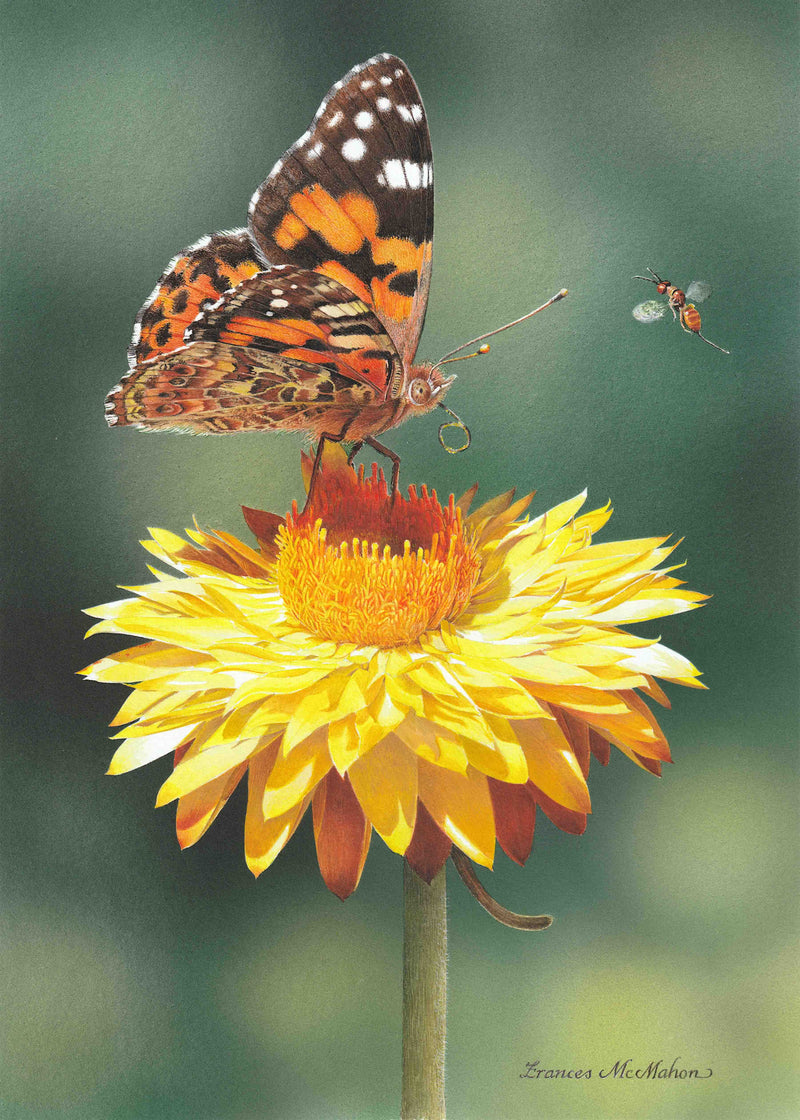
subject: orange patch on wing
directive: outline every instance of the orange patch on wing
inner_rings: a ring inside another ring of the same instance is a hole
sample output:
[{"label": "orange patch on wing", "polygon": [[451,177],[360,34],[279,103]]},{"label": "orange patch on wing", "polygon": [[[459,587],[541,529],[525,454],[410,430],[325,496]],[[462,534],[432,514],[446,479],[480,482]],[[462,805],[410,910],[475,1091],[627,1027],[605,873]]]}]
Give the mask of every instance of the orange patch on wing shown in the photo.
[{"label": "orange patch on wing", "polygon": [[[152,310],[161,314],[162,318],[141,331],[140,346],[146,343],[148,361],[162,354],[170,352],[182,341],[185,330],[195,319],[200,311],[201,304],[208,300],[218,301],[220,294],[207,276],[202,274],[192,280],[189,275],[192,267],[196,262],[193,257],[187,256],[178,261],[171,274],[178,280],[178,286],[168,292],[163,287],[152,301]],[[219,271],[229,280],[229,287],[234,288],[261,270],[254,261],[246,261],[236,267],[225,264]],[[156,336],[166,322],[171,328],[168,339],[160,345]],[[174,310],[176,301],[182,296],[186,299],[185,307],[179,313]]]},{"label": "orange patch on wing", "polygon": [[364,234],[371,241],[377,237],[379,215],[375,204],[366,196],[357,192],[350,192],[343,195],[339,200],[339,205],[353,222]]},{"label": "orange patch on wing", "polygon": [[258,320],[245,317],[234,317],[224,331],[220,332],[219,338],[221,342],[247,347],[254,338],[262,338],[292,345],[302,345],[311,337],[324,339],[325,335],[316,325],[297,320],[292,323],[281,321]]},{"label": "orange patch on wing", "polygon": [[375,238],[372,244],[372,255],[377,264],[396,264],[398,272],[413,271],[419,272],[422,268],[424,248],[423,244],[418,246],[408,239],[395,238]]},{"label": "orange patch on wing", "polygon": [[371,303],[388,317],[397,322],[403,322],[410,316],[413,303],[413,298],[394,291],[389,288],[390,276],[387,280],[373,279],[372,284],[373,297]]},{"label": "orange patch on wing", "polygon": [[321,351],[313,349],[306,349],[301,346],[298,346],[291,349],[286,349],[281,356],[291,359],[309,362],[315,364],[319,364],[323,361],[329,362],[336,360],[336,355],[328,351]]},{"label": "orange patch on wing", "polygon": [[373,385],[382,393],[386,390],[389,368],[387,360],[376,358],[365,358],[356,351],[351,353],[349,360],[350,366]]},{"label": "orange patch on wing", "polygon": [[308,232],[308,228],[293,212],[288,212],[274,232],[273,237],[277,245],[284,250],[288,250],[294,247]]},{"label": "orange patch on wing", "polygon": [[365,240],[365,235],[350,218],[347,213],[331,195],[319,185],[314,184],[291,196],[290,207],[306,226],[320,235],[336,253],[356,253]]},{"label": "orange patch on wing", "polygon": [[370,291],[362,281],[352,272],[339,262],[331,260],[322,263],[317,271],[331,279],[335,280],[344,285],[355,295],[369,305],[373,305],[373,299]]}]

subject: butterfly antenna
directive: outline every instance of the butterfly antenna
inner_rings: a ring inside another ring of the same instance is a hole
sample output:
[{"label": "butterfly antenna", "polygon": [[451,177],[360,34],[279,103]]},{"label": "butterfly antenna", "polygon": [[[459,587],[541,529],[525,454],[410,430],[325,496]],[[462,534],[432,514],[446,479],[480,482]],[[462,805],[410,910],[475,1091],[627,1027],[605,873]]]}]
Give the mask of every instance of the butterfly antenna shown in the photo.
[{"label": "butterfly antenna", "polygon": [[697,334],[703,341],[720,351],[724,353],[729,355],[731,352],[714,343],[709,340],[698,331]]},{"label": "butterfly antenna", "polygon": [[[461,351],[494,335],[515,326],[564,298],[568,293],[568,289],[564,288],[539,307],[529,312],[517,319],[460,345],[447,354],[434,365],[441,365],[452,360],[462,360],[452,357]],[[476,353],[478,354],[487,352],[488,348],[481,347]],[[476,355],[468,355],[471,357]]]},{"label": "butterfly antenna", "polygon": [[442,365],[459,361],[466,360],[489,353],[491,348],[488,344],[484,344],[476,351],[471,354],[445,358],[436,363],[435,369]]}]

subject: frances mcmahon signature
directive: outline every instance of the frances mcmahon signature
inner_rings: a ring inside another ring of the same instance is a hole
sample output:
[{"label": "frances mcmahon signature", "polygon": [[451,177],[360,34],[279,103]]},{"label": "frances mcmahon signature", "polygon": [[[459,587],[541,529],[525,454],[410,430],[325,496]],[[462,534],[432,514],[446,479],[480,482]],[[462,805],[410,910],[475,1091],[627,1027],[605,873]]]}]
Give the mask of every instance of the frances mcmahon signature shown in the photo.
[{"label": "frances mcmahon signature", "polygon": [[519,1074],[519,1078],[539,1080],[560,1079],[568,1080],[590,1079],[596,1076],[600,1079],[629,1080],[704,1080],[713,1076],[713,1069],[704,1066],[695,1067],[683,1062],[682,1057],[674,1057],[670,1064],[667,1059],[652,1059],[646,1064],[636,1064],[633,1058],[628,1057],[597,1068],[550,1068],[542,1065],[539,1059],[525,1063],[525,1069]]}]

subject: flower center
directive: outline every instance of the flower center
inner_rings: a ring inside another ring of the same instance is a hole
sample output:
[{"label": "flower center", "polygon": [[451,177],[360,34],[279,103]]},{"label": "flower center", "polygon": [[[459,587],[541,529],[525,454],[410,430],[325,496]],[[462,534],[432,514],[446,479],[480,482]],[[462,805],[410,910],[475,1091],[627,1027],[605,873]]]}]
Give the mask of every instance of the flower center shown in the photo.
[{"label": "flower center", "polygon": [[399,494],[388,498],[384,482],[374,473],[370,480],[350,470],[319,478],[312,503],[299,515],[296,506],[278,535],[277,580],[286,607],[300,624],[321,638],[385,648],[412,642],[427,630],[437,627],[443,620],[456,618],[466,606],[478,577],[480,565],[476,549],[465,536],[460,511],[451,499],[446,509],[423,487],[420,497],[411,487],[408,500]]}]

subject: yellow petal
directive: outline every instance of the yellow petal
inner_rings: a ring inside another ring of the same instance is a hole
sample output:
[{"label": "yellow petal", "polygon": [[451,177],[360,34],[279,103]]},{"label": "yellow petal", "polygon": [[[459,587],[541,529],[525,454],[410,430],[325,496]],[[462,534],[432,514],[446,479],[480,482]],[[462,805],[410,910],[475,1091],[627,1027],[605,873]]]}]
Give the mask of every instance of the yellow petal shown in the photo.
[{"label": "yellow petal", "polygon": [[499,716],[487,715],[486,720],[493,733],[492,740],[486,741],[465,740],[464,746],[470,765],[476,770],[501,781],[518,784],[523,784],[529,779],[529,773],[526,757],[512,729],[512,725],[509,720]]},{"label": "yellow petal", "polygon": [[583,813],[591,812],[591,804],[587,785],[575,755],[553,718],[513,722],[513,730],[524,752],[527,761],[530,778],[546,795],[565,807]]},{"label": "yellow petal", "polygon": [[450,839],[474,861],[488,867],[492,867],[495,843],[494,816],[486,777],[470,769],[464,776],[419,760],[419,796],[434,820]]},{"label": "yellow petal", "polygon": [[249,767],[248,800],[245,824],[245,856],[248,867],[255,876],[260,875],[273,862],[297,827],[310,801],[310,797],[301,800],[281,815],[265,819],[263,811],[266,782],[277,754],[277,748],[272,756],[266,751],[252,760]]},{"label": "yellow petal", "polygon": [[319,782],[330,769],[332,764],[328,748],[327,728],[320,728],[304,741],[294,746],[288,754],[284,754],[282,745],[265,785],[262,806],[262,814],[266,820],[282,815],[311,793]]},{"label": "yellow petal", "polygon": [[155,807],[160,807],[175,799],[183,796],[212,781],[222,774],[237,766],[266,745],[259,739],[249,739],[237,742],[208,747],[195,756],[181,761],[159,791]]},{"label": "yellow petal", "polygon": [[460,740],[449,733],[445,733],[435,724],[418,716],[414,713],[409,713],[403,723],[398,726],[394,733],[407,747],[420,757],[439,766],[462,773],[466,772],[468,764],[466,751]]},{"label": "yellow petal", "polygon": [[178,727],[144,736],[125,740],[114,754],[107,772],[112,775],[128,772],[173,751],[192,737],[197,725]]},{"label": "yellow petal", "polygon": [[340,774],[344,775],[358,758],[361,752],[361,742],[356,726],[356,716],[351,714],[330,724],[328,728],[328,746],[331,758],[335,767]]},{"label": "yellow petal", "polygon": [[348,771],[353,789],[367,818],[391,850],[403,854],[410,843],[416,819],[417,793],[417,758],[394,734],[389,734],[366,755],[355,762]]}]

